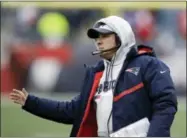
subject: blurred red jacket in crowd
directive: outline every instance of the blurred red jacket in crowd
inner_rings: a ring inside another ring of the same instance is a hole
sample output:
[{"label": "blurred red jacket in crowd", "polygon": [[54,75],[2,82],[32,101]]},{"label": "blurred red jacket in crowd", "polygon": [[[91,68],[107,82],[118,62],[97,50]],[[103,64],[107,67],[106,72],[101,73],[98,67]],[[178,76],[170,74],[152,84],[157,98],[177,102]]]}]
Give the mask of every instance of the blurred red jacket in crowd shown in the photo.
[{"label": "blurred red jacket in crowd", "polygon": [[20,44],[15,46],[11,46],[11,56],[9,64],[5,68],[1,68],[1,92],[8,92],[12,91],[13,88],[20,89],[21,89],[25,86],[28,72],[29,67],[33,60],[41,58],[55,58],[63,64],[66,65],[70,63],[71,63],[72,57],[72,47],[68,44],[64,44],[64,43],[59,46],[58,46],[55,48],[49,48],[45,47],[43,43],[38,43],[36,44]]}]

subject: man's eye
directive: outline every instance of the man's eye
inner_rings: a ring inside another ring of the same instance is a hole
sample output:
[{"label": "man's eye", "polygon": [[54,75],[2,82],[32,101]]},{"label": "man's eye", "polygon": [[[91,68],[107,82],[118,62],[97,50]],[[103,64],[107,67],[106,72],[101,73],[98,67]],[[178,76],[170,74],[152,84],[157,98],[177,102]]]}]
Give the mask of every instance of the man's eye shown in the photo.
[{"label": "man's eye", "polygon": [[111,34],[103,34],[102,37],[104,38],[109,36]]}]

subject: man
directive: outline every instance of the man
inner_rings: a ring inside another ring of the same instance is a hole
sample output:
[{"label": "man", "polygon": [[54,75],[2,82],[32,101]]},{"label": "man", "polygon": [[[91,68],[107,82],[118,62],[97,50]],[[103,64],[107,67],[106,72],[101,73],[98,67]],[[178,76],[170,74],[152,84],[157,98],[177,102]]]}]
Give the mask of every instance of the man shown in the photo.
[{"label": "man", "polygon": [[23,106],[21,108],[33,114],[43,118],[67,124],[74,124],[70,136],[75,137],[75,136],[82,137],[108,136],[112,133],[117,131],[144,118],[148,118],[150,123],[147,135],[149,137],[170,137],[170,130],[177,108],[177,102],[175,94],[175,89],[171,78],[169,69],[163,62],[156,58],[152,48],[143,45],[135,46],[136,43],[134,34],[128,22],[121,18],[116,16],[110,16],[97,21],[92,28],[88,30],[88,36],[95,40],[97,51],[94,51],[93,54],[98,54],[104,59],[95,66],[87,68],[86,73],[81,93],[75,98],[68,102],[59,102],[41,98],[29,94],[23,89],[22,91],[14,89],[10,96],[13,101]]}]

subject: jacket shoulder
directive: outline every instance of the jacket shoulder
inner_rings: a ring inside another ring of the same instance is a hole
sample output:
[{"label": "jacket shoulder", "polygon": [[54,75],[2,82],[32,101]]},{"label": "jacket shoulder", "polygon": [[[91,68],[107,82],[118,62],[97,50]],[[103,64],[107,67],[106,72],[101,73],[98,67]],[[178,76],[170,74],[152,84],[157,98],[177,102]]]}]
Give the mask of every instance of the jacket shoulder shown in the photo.
[{"label": "jacket shoulder", "polygon": [[146,55],[145,55],[141,57],[140,56],[140,60],[142,60],[147,63],[149,63],[147,64],[151,63],[155,65],[156,65],[159,64],[157,65],[161,64],[167,66],[165,62],[159,58],[157,57],[150,56]]},{"label": "jacket shoulder", "polygon": [[150,65],[151,64],[156,66],[161,64],[167,66],[166,63],[157,57],[147,55],[143,55],[138,57],[137,56],[136,61],[144,64],[145,66],[149,64]]}]

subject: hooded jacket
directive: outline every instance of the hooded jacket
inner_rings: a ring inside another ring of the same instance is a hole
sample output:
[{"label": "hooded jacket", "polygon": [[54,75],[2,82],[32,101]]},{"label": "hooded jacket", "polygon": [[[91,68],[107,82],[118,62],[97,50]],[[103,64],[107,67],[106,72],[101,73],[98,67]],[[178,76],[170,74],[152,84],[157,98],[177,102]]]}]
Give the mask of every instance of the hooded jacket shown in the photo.
[{"label": "hooded jacket", "polygon": [[[170,137],[170,130],[177,108],[177,102],[174,85],[170,75],[170,70],[165,64],[156,57],[154,52],[151,47],[140,45],[135,47],[135,39],[131,29],[127,23],[116,17],[112,15],[112,17],[101,19],[100,21],[104,22],[116,31],[120,38],[122,43],[121,47],[117,52],[118,60],[121,57],[125,56],[122,67],[120,70],[114,89],[112,108],[112,127],[114,132],[125,126],[133,123],[145,117],[149,118],[150,126],[147,135],[149,137]],[[22,108],[31,113],[40,117],[54,121],[67,124],[72,124],[73,126],[70,136],[75,137],[75,136],[82,137],[93,137],[97,136],[97,132],[96,111],[94,107],[94,101],[93,99],[97,89],[105,68],[104,61],[101,61],[94,66],[90,67],[86,67],[86,73],[81,92],[80,94],[70,101],[62,102],[54,101],[47,99],[37,97],[29,94],[25,104]],[[128,47],[129,51],[126,56],[123,52]]]},{"label": "hooded jacket", "polygon": [[116,16],[111,16],[104,18],[96,22],[93,28],[99,26],[100,24],[104,24],[108,26],[118,37],[121,45],[117,44],[119,47],[116,53],[110,61],[104,59],[103,58],[105,67],[101,78],[100,81],[98,88],[94,97],[94,100],[96,104],[96,114],[98,130],[98,135],[101,136],[108,136],[108,131],[112,132],[112,119],[111,114],[113,94],[116,81],[119,75],[119,73],[122,67],[127,54],[132,46],[135,45],[135,39],[134,34],[131,27],[128,22],[121,18]]}]

